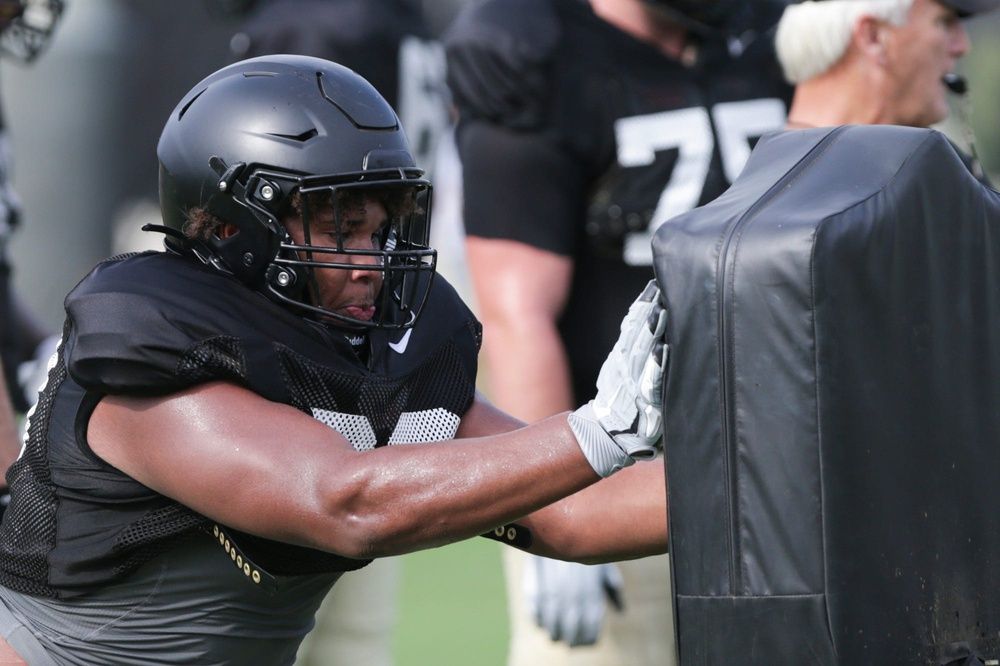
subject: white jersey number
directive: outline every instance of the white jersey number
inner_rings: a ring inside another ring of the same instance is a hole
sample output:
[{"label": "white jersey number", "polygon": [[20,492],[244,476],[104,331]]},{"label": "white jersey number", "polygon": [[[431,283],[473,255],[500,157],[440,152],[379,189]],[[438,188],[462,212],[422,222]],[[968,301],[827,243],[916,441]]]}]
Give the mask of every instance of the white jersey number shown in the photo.
[{"label": "white jersey number", "polygon": [[670,179],[660,196],[649,226],[645,231],[629,233],[625,238],[624,261],[628,265],[643,266],[652,265],[651,239],[658,227],[666,221],[695,207],[703,191],[715,145],[714,124],[726,179],[732,183],[742,170],[750,154],[750,139],[783,126],[785,119],[785,104],[776,98],[721,103],[711,107],[711,115],[703,106],[618,119],[615,124],[618,161],[623,168],[653,164],[657,152],[676,148],[679,154]]}]

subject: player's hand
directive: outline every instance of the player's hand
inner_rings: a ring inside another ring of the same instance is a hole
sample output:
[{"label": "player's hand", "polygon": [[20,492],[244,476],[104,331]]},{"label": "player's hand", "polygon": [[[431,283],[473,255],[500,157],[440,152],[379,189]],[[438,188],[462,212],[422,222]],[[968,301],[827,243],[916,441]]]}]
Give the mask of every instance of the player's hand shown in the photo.
[{"label": "player's hand", "polygon": [[529,610],[536,623],[547,632],[553,641],[565,642],[570,646],[592,645],[598,640],[609,600],[616,610],[622,610],[621,595],[621,574],[614,564],[587,565],[550,559],[529,554],[523,576],[524,591]]},{"label": "player's hand", "polygon": [[622,323],[620,336],[601,368],[597,382],[598,392],[594,399],[570,415],[569,423],[586,457],[599,475],[607,476],[638,460],[652,460],[662,445],[663,422],[662,413],[662,384],[669,350],[665,342],[666,315],[656,283],[652,280],[632,305]]}]

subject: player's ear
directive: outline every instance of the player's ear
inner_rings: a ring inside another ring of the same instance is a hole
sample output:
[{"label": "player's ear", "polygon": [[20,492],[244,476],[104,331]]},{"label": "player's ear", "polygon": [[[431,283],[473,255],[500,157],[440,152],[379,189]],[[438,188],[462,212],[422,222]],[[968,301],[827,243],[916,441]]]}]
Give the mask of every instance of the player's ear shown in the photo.
[{"label": "player's ear", "polygon": [[891,26],[886,21],[870,16],[862,16],[855,22],[851,37],[851,42],[853,46],[862,56],[883,66],[887,61],[887,54],[886,44]]}]

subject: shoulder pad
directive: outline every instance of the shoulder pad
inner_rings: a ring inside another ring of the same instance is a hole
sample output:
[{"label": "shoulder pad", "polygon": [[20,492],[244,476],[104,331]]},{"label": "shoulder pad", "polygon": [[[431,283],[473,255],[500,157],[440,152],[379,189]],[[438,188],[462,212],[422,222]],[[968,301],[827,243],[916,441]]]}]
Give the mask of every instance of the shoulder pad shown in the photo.
[{"label": "shoulder pad", "polygon": [[283,390],[273,350],[276,342],[300,353],[342,365],[353,357],[346,340],[340,340],[344,348],[316,337],[302,319],[222,274],[199,266],[186,259],[162,253],[146,253],[118,261],[110,260],[99,264],[66,298],[65,362],[70,376],[87,391],[119,394],[166,394],[202,382],[218,379],[248,384],[267,399],[280,399]]},{"label": "shoulder pad", "polygon": [[462,119],[484,119],[517,129],[537,128],[543,120],[547,100],[549,65],[561,32],[559,20],[550,0],[490,0],[470,7],[460,13],[445,36],[448,84]]},{"label": "shoulder pad", "polygon": [[482,339],[481,324],[454,287],[442,275],[437,275],[432,289],[432,293],[429,299],[429,310],[417,325],[433,326],[432,322],[448,322],[450,326],[461,329],[470,336],[470,340],[474,343],[475,351],[479,351]]},{"label": "shoulder pad", "polygon": [[456,351],[466,374],[474,379],[477,371],[477,359],[482,339],[482,326],[456,291],[442,275],[436,275],[429,295],[419,319],[413,327],[402,332],[377,328],[370,333],[376,358],[374,368],[389,376],[401,376],[411,372],[439,354],[443,347],[450,347]]}]

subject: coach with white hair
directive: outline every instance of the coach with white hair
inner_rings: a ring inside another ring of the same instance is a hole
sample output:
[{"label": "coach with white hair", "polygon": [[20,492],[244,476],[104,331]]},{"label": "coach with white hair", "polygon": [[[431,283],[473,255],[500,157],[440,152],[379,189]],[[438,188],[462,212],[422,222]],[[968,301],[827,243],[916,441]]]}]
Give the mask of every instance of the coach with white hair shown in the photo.
[{"label": "coach with white hair", "polygon": [[789,128],[857,124],[891,124],[925,127],[943,120],[948,114],[947,91],[944,80],[968,51],[971,43],[961,19],[1000,7],[1000,0],[813,0],[789,5],[779,24],[776,37],[777,54],[789,82],[797,86],[788,119]]}]

